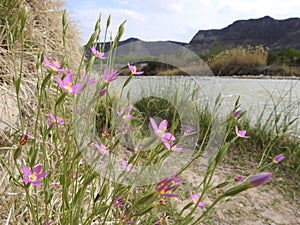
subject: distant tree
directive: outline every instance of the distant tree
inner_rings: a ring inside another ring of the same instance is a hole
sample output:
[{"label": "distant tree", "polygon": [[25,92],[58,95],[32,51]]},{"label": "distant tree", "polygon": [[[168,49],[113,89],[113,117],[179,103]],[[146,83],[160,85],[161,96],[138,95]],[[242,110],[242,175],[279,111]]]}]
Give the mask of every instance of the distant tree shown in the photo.
[{"label": "distant tree", "polygon": [[300,51],[296,49],[292,48],[286,48],[288,49],[283,49],[279,51],[275,52],[270,52],[268,55],[267,62],[270,66],[272,64],[279,65],[296,66],[300,66]]}]

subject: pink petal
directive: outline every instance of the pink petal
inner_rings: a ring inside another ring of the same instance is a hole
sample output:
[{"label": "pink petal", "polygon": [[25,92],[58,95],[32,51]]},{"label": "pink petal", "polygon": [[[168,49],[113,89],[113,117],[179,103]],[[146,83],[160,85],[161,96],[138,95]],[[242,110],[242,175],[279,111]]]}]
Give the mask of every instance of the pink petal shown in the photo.
[{"label": "pink petal", "polygon": [[107,90],[108,89],[104,89],[100,91],[99,94],[100,97],[104,96]]},{"label": "pink petal", "polygon": [[44,60],[45,64],[51,64],[46,56],[44,54]]},{"label": "pink petal", "polygon": [[67,74],[64,79],[63,82],[64,84],[71,83],[73,82],[72,75],[73,74]]},{"label": "pink petal", "polygon": [[29,177],[31,174],[31,172],[29,168],[25,166],[23,167],[23,171],[25,175],[25,176]]},{"label": "pink petal", "polygon": [[58,74],[56,77],[58,83],[61,88],[63,88],[64,85],[62,80],[61,79],[61,78]]},{"label": "pink petal", "polygon": [[43,165],[39,164],[38,165],[37,164],[33,170],[33,172],[36,172],[34,173],[39,174],[42,168],[42,166]]},{"label": "pink petal", "polygon": [[63,119],[58,117],[57,119],[57,123],[62,125],[63,124],[65,123],[61,120]]},{"label": "pink petal", "polygon": [[48,173],[44,172],[42,173],[37,175],[37,180],[38,180],[48,175],[46,174]]},{"label": "pink petal", "polygon": [[159,126],[159,130],[160,130],[166,131],[168,125],[168,121],[166,119],[162,121]]},{"label": "pink petal", "polygon": [[193,194],[191,189],[190,191],[190,196],[192,200],[193,198]]},{"label": "pink petal", "polygon": [[107,68],[105,68],[103,73],[103,77],[105,81],[107,81],[109,77],[109,69]]},{"label": "pink petal", "polygon": [[168,132],[164,134],[163,138],[167,139],[168,140],[175,141],[176,140],[175,136],[174,136],[170,133]]},{"label": "pink petal", "polygon": [[93,47],[95,46],[91,47],[91,50],[93,54],[96,54],[97,52],[95,47]]},{"label": "pink petal", "polygon": [[162,138],[161,139],[162,141],[165,146],[169,151],[171,147],[170,144],[166,139]]},{"label": "pink petal", "polygon": [[73,92],[71,93],[76,94],[80,93],[80,91],[84,86],[84,84],[77,84],[73,86],[72,87]]},{"label": "pink petal", "polygon": [[235,126],[235,130],[236,134],[239,134],[239,131],[237,126]]},{"label": "pink petal", "polygon": [[153,128],[156,133],[158,129],[158,127],[154,119],[152,118],[150,118],[150,121]]},{"label": "pink petal", "polygon": [[49,115],[52,121],[55,121],[55,118],[53,114],[51,112]]},{"label": "pink petal", "polygon": [[201,202],[199,202],[198,205],[199,208],[201,208],[205,206],[205,203]]},{"label": "pink petal", "polygon": [[127,165],[127,163],[123,158],[122,160],[122,167],[121,165],[122,170],[125,170]]},{"label": "pink petal", "polygon": [[246,130],[242,130],[240,132],[239,130],[239,134],[242,136],[245,136],[246,132]]},{"label": "pink petal", "polygon": [[32,184],[38,187],[42,186],[41,185],[39,181],[33,181]]},{"label": "pink petal", "polygon": [[28,177],[26,177],[22,179],[24,181],[22,182],[28,183],[32,182],[31,181]]}]

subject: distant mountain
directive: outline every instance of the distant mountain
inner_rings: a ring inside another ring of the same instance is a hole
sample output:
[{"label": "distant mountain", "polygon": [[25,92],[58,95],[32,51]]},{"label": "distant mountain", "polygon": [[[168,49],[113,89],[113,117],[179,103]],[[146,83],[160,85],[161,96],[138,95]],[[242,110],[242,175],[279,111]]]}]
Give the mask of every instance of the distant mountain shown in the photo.
[{"label": "distant mountain", "polygon": [[273,51],[279,50],[285,48],[294,48],[300,50],[300,18],[291,18],[283,20],[277,20],[267,16],[257,19],[239,20],[228,26],[222,29],[200,30],[197,33],[191,40],[189,44],[189,48],[194,51],[201,54],[209,53],[210,50],[216,46],[220,46],[235,47],[240,45],[244,46],[251,45],[263,45]]},{"label": "distant mountain", "polygon": [[[257,19],[239,20],[226,27],[221,29],[199,30],[189,43],[185,43],[172,41],[143,41],[136,38],[131,38],[119,42],[118,46],[122,47],[121,54],[124,54],[141,49],[140,54],[155,56],[160,55],[166,51],[170,50],[170,44],[174,44],[188,48],[197,54],[206,54],[217,48],[227,48],[239,46],[256,45],[262,45],[272,51],[276,51],[285,48],[294,48],[300,51],[300,18],[292,18],[281,20],[277,20],[267,16]],[[109,50],[109,45],[108,42],[105,46],[105,51]],[[89,56],[90,52],[86,54]]]},{"label": "distant mountain", "polygon": [[[145,41],[135,38],[130,38],[123,41],[119,41],[117,50],[117,54],[122,55],[132,55],[137,54],[141,56],[159,56],[165,53],[168,53],[173,50],[175,45],[179,46],[183,46],[187,47],[189,43],[185,43],[173,41]],[[109,51],[110,45],[109,43],[105,43],[105,48],[104,52],[105,52]],[[104,43],[98,43],[97,45],[97,49],[100,49],[100,46]],[[87,57],[89,57],[91,53],[90,51],[87,51]]]}]

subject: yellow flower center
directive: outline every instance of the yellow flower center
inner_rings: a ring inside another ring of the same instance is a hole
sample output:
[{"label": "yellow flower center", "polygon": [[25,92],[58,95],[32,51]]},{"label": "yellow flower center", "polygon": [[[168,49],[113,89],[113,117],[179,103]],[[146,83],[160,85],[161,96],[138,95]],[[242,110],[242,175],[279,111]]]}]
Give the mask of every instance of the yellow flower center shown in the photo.
[{"label": "yellow flower center", "polygon": [[63,87],[70,93],[74,92],[73,91],[72,86],[71,88],[72,84],[71,82],[67,82],[65,86]]},{"label": "yellow flower center", "polygon": [[165,189],[162,189],[160,192],[161,195],[165,194]]},{"label": "yellow flower center", "polygon": [[156,132],[160,135],[159,136],[163,137],[165,133],[164,130],[158,130],[158,132]]},{"label": "yellow flower center", "polygon": [[37,174],[35,172],[29,176],[30,181],[36,181],[37,177],[36,176]]}]

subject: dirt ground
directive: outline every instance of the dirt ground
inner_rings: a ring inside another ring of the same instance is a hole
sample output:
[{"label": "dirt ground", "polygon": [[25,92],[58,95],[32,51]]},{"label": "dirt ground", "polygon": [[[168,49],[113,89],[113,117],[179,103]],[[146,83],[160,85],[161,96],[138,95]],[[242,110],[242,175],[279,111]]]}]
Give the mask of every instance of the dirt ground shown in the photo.
[{"label": "dirt ground", "polygon": [[[220,202],[215,210],[208,219],[200,224],[207,225],[277,225],[300,225],[300,193],[294,195],[287,185],[283,182],[281,178],[273,174],[273,176],[269,182],[262,186],[255,188],[249,189],[239,194],[225,202]],[[245,168],[242,169],[229,163],[224,164],[215,172],[214,181],[217,184],[222,182],[231,177],[245,174]],[[202,178],[200,174],[203,170],[203,166],[199,166],[199,163],[194,163],[190,169],[184,172],[183,176],[186,183],[192,188],[196,188]],[[191,199],[182,199],[178,201],[178,208],[182,209]],[[247,169],[247,173],[251,172],[249,166],[248,164]],[[208,198],[207,200],[208,206],[212,200]],[[203,209],[196,209],[201,211]]]}]

